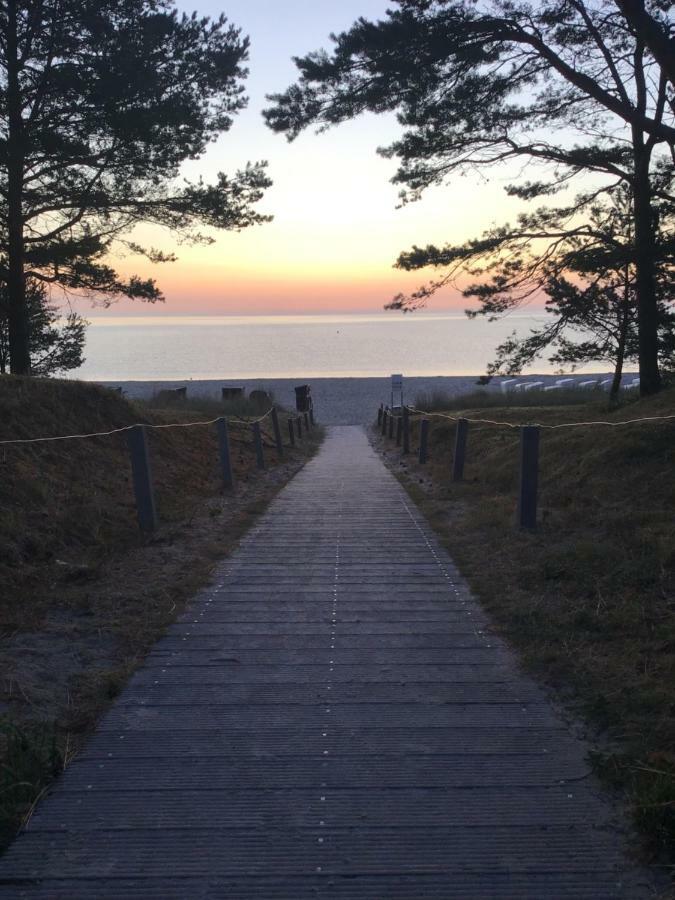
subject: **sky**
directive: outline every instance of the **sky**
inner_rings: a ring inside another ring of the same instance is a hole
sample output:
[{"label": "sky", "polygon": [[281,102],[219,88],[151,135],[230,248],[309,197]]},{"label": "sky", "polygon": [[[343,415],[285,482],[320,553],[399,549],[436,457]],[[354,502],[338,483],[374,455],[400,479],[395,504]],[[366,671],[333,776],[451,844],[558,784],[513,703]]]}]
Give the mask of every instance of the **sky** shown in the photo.
[{"label": "sky", "polygon": [[[274,184],[257,208],[274,216],[274,222],[237,233],[212,231],[215,242],[207,246],[177,246],[168,232],[148,227],[137,229],[135,239],[177,254],[178,262],[155,266],[135,256],[115,261],[120,272],[155,276],[167,299],[152,312],[159,315],[274,314],[378,312],[395,293],[412,290],[427,279],[425,273],[403,273],[392,268],[398,253],[416,244],[458,242],[477,235],[492,224],[512,218],[518,202],[505,196],[506,172],[456,179],[449,185],[429,190],[422,200],[397,210],[398,188],[389,182],[397,165],[376,155],[377,147],[389,143],[400,131],[393,116],[365,116],[319,135],[308,130],[292,143],[265,127],[261,114],[266,94],[283,91],[296,77],[291,57],[329,45],[329,33],[348,28],[357,17],[382,18],[388,0],[212,0],[177,0],[178,9],[213,16],[223,12],[251,38],[247,109],[237,117],[231,130],[212,144],[204,158],[187,166],[186,173],[211,178],[220,170],[231,173],[247,161],[267,159]],[[435,310],[464,308],[468,303],[450,288],[430,301]],[[104,315],[149,314],[147,305],[123,300]]]}]

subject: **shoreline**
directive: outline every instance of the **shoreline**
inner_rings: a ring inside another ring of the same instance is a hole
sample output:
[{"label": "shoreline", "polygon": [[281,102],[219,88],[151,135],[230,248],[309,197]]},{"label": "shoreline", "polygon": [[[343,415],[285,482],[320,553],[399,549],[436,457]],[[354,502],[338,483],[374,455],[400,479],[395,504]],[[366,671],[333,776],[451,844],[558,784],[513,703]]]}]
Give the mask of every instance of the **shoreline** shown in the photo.
[{"label": "shoreline", "polygon": [[[243,387],[246,394],[255,389],[264,390],[272,394],[277,402],[290,409],[295,409],[294,386],[309,382],[318,420],[330,425],[364,424],[372,421],[380,403],[389,403],[391,396],[391,381],[389,376],[345,376],[304,379],[298,378],[242,378],[167,380],[121,380],[91,381],[106,387],[121,388],[130,399],[147,399],[160,390],[187,387],[189,396],[220,399],[222,387]],[[440,392],[455,396],[481,390],[491,392],[500,391],[500,384],[506,378],[496,377],[487,387],[477,384],[480,375],[456,376],[410,376],[403,379],[404,402],[413,403],[418,395]],[[518,379],[520,381],[540,381],[547,385],[564,376],[548,374],[531,374]],[[578,381],[595,378],[611,377],[611,373],[585,373],[573,376]],[[631,380],[638,373],[626,372],[624,382]]]}]

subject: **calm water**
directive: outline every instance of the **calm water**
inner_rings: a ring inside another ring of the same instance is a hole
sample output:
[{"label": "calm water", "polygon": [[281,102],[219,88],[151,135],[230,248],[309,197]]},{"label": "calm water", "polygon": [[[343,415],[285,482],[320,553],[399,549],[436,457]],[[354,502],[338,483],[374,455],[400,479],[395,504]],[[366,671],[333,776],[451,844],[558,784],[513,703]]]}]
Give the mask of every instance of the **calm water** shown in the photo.
[{"label": "calm water", "polygon": [[[497,346],[514,330],[523,335],[546,317],[518,315],[496,323],[469,320],[462,314],[382,314],[378,315],[242,317],[92,317],[88,334],[85,364],[75,376],[90,380],[169,380],[243,378],[278,378],[358,376],[381,376],[399,371],[411,375],[474,375],[483,373]],[[544,360],[535,367],[538,372],[554,371]]]}]

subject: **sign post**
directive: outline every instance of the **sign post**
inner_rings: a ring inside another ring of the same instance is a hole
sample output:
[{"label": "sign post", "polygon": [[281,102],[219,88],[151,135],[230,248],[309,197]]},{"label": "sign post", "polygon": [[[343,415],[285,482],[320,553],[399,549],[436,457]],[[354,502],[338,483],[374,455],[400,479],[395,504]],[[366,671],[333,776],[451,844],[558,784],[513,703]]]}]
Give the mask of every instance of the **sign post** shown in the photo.
[{"label": "sign post", "polygon": [[394,410],[403,406],[403,374],[391,374],[391,408]]}]

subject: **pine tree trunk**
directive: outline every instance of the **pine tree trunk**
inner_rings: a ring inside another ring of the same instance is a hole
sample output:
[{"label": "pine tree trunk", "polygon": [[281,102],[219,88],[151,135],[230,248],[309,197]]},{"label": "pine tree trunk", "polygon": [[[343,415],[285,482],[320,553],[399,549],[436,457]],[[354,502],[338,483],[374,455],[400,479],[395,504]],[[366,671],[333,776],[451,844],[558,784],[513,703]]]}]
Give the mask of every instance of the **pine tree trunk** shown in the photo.
[{"label": "pine tree trunk", "polygon": [[10,365],[11,372],[15,374],[30,374],[31,365],[30,354],[29,320],[25,297],[23,197],[24,162],[23,127],[19,78],[19,60],[17,40],[17,0],[9,0],[7,7],[7,32],[6,39],[7,61],[8,183],[7,209],[8,252],[8,318]]},{"label": "pine tree trunk", "polygon": [[640,395],[645,396],[657,393],[662,386],[658,362],[658,313],[655,276],[655,235],[651,203],[651,185],[649,175],[650,154],[641,135],[634,135],[634,209],[636,288],[638,315],[638,328]]},{"label": "pine tree trunk", "polygon": [[628,275],[626,275],[626,284],[618,344],[612,383],[610,390],[610,405],[614,403],[618,398],[621,385],[626,345],[630,315],[628,291]]}]

